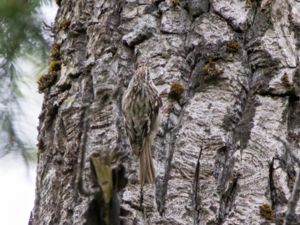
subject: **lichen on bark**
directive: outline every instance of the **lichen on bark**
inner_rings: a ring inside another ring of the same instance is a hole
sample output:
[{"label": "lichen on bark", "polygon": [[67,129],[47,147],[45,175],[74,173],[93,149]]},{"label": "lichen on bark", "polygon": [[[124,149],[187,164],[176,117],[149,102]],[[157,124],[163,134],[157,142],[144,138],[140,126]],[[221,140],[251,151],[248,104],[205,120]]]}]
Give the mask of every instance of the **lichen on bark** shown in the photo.
[{"label": "lichen on bark", "polygon": [[[126,170],[129,182],[124,189],[118,191],[120,212],[116,211],[115,217],[120,219],[120,224],[263,224],[273,221],[279,225],[283,221],[295,179],[297,167],[277,137],[285,137],[291,143],[297,146],[299,139],[299,52],[300,37],[296,28],[300,26],[299,13],[300,3],[291,0],[257,1],[218,0],[207,1],[182,0],[178,1],[110,0],[71,0],[61,2],[54,27],[56,44],[59,48],[61,64],[56,78],[45,91],[38,136],[40,152],[38,159],[35,206],[32,212],[32,225],[69,224],[82,225],[100,221],[98,213],[104,205],[95,206],[95,195],[84,195],[80,190],[80,185],[93,194],[99,189],[90,161],[91,156],[96,153],[104,159],[109,158],[111,167],[121,164]],[[163,102],[160,128],[154,142],[153,151],[156,170],[156,184],[146,185],[141,192],[138,180],[138,163],[131,150],[124,127],[121,109],[121,98],[137,66],[143,63],[147,63],[153,81],[159,89]],[[169,98],[173,83],[181,85],[180,93],[175,100]],[[218,75],[209,77],[208,68],[210,62]],[[296,216],[300,215],[300,208],[296,207]]]}]

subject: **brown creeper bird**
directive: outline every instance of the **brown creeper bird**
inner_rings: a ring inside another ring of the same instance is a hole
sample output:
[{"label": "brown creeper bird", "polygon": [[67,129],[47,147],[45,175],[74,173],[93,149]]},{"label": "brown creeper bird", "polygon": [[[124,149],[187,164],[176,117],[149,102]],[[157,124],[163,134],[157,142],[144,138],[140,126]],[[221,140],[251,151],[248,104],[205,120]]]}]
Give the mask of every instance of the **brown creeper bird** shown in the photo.
[{"label": "brown creeper bird", "polygon": [[153,183],[155,178],[155,172],[152,160],[152,156],[151,147],[159,125],[159,115],[162,102],[158,92],[150,76],[148,68],[144,65],[138,67],[130,82],[128,87],[123,96],[122,103],[122,110],[125,122],[126,129],[133,152],[133,153],[139,157],[140,165],[140,182],[142,187],[146,183]]}]

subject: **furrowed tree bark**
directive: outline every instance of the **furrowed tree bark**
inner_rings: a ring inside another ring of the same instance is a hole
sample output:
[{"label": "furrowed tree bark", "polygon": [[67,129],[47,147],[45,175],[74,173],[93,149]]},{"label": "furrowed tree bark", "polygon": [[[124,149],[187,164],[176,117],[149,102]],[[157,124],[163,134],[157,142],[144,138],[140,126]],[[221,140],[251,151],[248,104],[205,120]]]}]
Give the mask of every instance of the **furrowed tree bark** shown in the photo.
[{"label": "furrowed tree bark", "polygon": [[[295,147],[292,154],[299,157],[300,119],[300,82],[299,56],[300,38],[300,2],[292,0],[179,0],[162,1],[126,0],[63,0],[60,4],[54,27],[55,37],[48,74],[39,81],[40,89],[45,94],[40,120],[38,142],[39,151],[36,184],[36,197],[30,223],[34,225],[44,225],[141,224],[202,224],[283,224],[295,180],[298,166],[279,138],[284,138]],[[142,191],[138,182],[138,160],[132,153],[124,127],[121,109],[122,96],[137,66],[143,63],[147,64],[154,82],[158,88],[163,100],[161,125],[153,147],[154,162],[156,170],[156,183],[145,185]],[[300,209],[298,204],[295,210],[295,225],[300,223]]]}]

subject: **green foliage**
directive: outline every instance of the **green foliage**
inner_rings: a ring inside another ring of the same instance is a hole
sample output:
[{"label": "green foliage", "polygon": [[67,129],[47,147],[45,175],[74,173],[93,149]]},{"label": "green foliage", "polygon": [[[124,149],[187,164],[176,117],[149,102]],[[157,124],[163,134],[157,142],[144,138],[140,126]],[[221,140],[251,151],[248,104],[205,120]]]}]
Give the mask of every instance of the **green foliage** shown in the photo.
[{"label": "green foliage", "polygon": [[0,55],[9,61],[11,61],[23,53],[37,51],[37,50],[45,52],[47,51],[47,44],[42,35],[42,21],[37,18],[36,12],[37,8],[40,4],[40,1],[36,0],[1,0],[0,5],[0,28],[1,32],[0,37]]},{"label": "green foliage", "polygon": [[5,141],[2,140],[2,146],[4,150],[0,155],[4,155],[12,151],[24,150],[24,146],[15,129],[13,122],[15,118],[14,108],[17,107],[17,96],[21,95],[19,88],[18,90],[17,82],[15,74],[16,74],[16,70],[14,64],[6,61],[2,62],[1,67],[3,70],[1,76],[5,73],[11,75],[1,79],[2,82],[9,86],[5,92],[0,92],[1,96],[1,102],[7,103],[5,108],[0,111],[0,116],[1,138],[5,138],[7,140]]},{"label": "green foliage", "polygon": [[18,101],[21,96],[21,92],[18,87],[20,80],[23,80],[21,74],[17,73],[15,66],[18,59],[32,55],[38,56],[46,61],[48,49],[48,44],[43,35],[42,30],[42,21],[38,16],[37,11],[43,0],[0,0],[0,84],[0,88],[6,91],[0,91],[0,114],[0,143],[1,141],[0,157],[12,151],[20,153],[26,161],[32,159],[32,149],[35,147],[27,145],[21,138],[15,121],[18,114],[22,114]]}]

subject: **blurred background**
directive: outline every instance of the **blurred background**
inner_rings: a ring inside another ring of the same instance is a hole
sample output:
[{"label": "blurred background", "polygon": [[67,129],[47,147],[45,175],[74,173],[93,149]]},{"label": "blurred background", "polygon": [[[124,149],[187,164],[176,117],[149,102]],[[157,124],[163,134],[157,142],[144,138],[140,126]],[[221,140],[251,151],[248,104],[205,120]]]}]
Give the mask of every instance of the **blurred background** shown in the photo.
[{"label": "blurred background", "polygon": [[43,95],[38,93],[37,88],[37,80],[42,74],[46,72],[49,59],[49,50],[52,43],[52,34],[51,30],[57,10],[57,6],[53,0],[0,0],[0,177],[1,181],[0,190],[0,224],[7,225],[27,225],[34,202],[36,158],[38,150],[36,146],[38,119],[42,103]]}]

